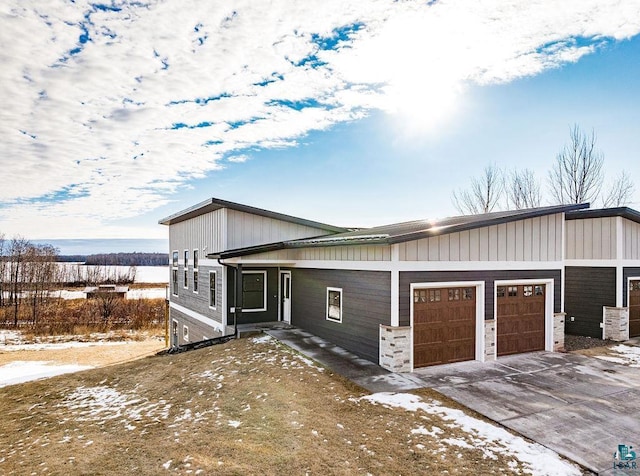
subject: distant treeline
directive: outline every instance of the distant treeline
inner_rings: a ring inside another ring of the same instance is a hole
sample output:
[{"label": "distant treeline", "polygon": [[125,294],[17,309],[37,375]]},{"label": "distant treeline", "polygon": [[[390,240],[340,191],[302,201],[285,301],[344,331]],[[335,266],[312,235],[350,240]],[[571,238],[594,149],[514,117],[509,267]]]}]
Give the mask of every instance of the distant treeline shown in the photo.
[{"label": "distant treeline", "polygon": [[120,253],[109,253],[85,255],[62,255],[57,257],[58,262],[82,262],[88,265],[104,265],[127,266],[168,266],[169,255],[166,253],[145,253],[141,252],[125,253]]}]

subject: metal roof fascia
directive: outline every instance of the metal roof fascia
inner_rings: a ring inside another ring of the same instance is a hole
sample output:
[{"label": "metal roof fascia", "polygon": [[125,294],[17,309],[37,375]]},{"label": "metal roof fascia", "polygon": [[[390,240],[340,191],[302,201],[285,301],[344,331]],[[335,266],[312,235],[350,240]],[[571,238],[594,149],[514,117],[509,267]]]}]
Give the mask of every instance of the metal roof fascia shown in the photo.
[{"label": "metal roof fascia", "polygon": [[514,221],[532,218],[571,211],[579,210],[590,207],[588,203],[584,204],[564,205],[553,207],[548,207],[537,209],[533,209],[529,212],[515,213],[511,215],[492,218],[456,225],[452,225],[439,228],[435,231],[430,229],[393,236],[389,238],[389,243],[393,244],[425,238],[437,236],[479,228],[507,223]]}]

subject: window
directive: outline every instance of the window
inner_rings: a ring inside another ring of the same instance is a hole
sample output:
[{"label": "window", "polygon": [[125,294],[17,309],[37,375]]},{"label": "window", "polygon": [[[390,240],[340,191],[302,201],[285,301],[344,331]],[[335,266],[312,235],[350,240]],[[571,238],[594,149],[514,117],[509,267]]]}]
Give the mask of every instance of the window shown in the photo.
[{"label": "window", "polygon": [[414,302],[418,303],[419,302],[426,302],[427,300],[427,291],[425,290],[415,290],[414,293]]},{"label": "window", "polygon": [[516,297],[518,294],[518,287],[516,286],[508,286],[507,290],[509,298],[510,297]]},{"label": "window", "polygon": [[429,290],[429,301],[432,302],[440,302],[441,300],[441,291],[440,289],[437,289],[433,290]]},{"label": "window", "polygon": [[505,297],[506,288],[503,286],[499,286],[496,291],[497,295],[497,297]]},{"label": "window", "polygon": [[198,250],[194,248],[193,253],[193,290],[196,294],[198,291]]},{"label": "window", "polygon": [[216,292],[217,290],[216,285],[217,279],[217,275],[216,271],[209,271],[209,306],[215,309],[216,305]]},{"label": "window", "polygon": [[337,288],[333,288],[327,287],[327,302],[326,319],[331,321],[338,322],[342,323],[342,289]]},{"label": "window", "polygon": [[544,295],[544,286],[542,285],[535,285],[534,292],[535,295],[538,296]]},{"label": "window", "polygon": [[473,288],[464,288],[463,291],[463,300],[472,300],[474,297],[474,292]]},{"label": "window", "polygon": [[533,286],[524,286],[523,289],[523,293],[524,297],[529,297],[533,295]]},{"label": "window", "polygon": [[185,324],[183,327],[183,339],[185,342],[189,342],[189,329]]},{"label": "window", "polygon": [[460,299],[460,289],[456,288],[452,289],[449,289],[448,292],[448,300],[451,301],[459,301]]},{"label": "window", "polygon": [[266,302],[266,271],[243,271],[242,277],[243,305],[243,312],[253,312],[266,311],[267,307]]},{"label": "window", "polygon": [[188,254],[189,254],[188,250],[184,250],[184,282],[183,284],[185,288],[188,288]]},{"label": "window", "polygon": [[178,251],[173,251],[172,254],[172,292],[174,295],[178,295]]}]

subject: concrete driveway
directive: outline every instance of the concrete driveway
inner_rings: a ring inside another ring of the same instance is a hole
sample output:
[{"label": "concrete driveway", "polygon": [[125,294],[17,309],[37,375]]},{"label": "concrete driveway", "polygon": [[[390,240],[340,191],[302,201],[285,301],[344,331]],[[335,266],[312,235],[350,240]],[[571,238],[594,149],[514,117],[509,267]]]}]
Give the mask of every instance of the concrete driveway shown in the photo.
[{"label": "concrete driveway", "polygon": [[599,474],[640,474],[640,457],[636,462],[638,469],[613,472],[614,454],[620,444],[631,445],[640,456],[640,369],[625,366],[575,354],[537,352],[504,357],[490,363],[469,362],[417,369],[411,377],[497,422],[543,445]]}]

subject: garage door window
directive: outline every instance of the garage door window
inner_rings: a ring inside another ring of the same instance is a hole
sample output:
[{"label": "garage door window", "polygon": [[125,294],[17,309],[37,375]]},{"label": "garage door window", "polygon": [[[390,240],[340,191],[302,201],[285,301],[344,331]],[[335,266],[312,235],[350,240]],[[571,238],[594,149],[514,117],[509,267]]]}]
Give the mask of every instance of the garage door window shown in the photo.
[{"label": "garage door window", "polygon": [[508,289],[508,296],[511,297],[517,297],[518,293],[518,287],[516,286],[509,286]]},{"label": "garage door window", "polygon": [[536,296],[540,296],[544,295],[544,286],[540,285],[536,285],[534,289],[534,293]]},{"label": "garage door window", "polygon": [[454,288],[456,289],[449,289],[448,292],[448,300],[451,301],[459,301],[460,299],[460,289],[458,288]]},{"label": "garage door window", "polygon": [[331,321],[338,322],[342,322],[341,304],[342,300],[342,289],[336,288],[327,288],[327,310],[326,319]]},{"label": "garage door window", "polygon": [[474,298],[473,288],[464,288],[463,291],[463,300],[470,300]]},{"label": "garage door window", "polygon": [[506,288],[503,286],[499,286],[501,287],[497,287],[496,293],[497,291],[497,297],[503,297],[505,296]]},{"label": "garage door window", "polygon": [[533,295],[533,286],[524,286],[523,293],[524,297],[529,297]]}]

